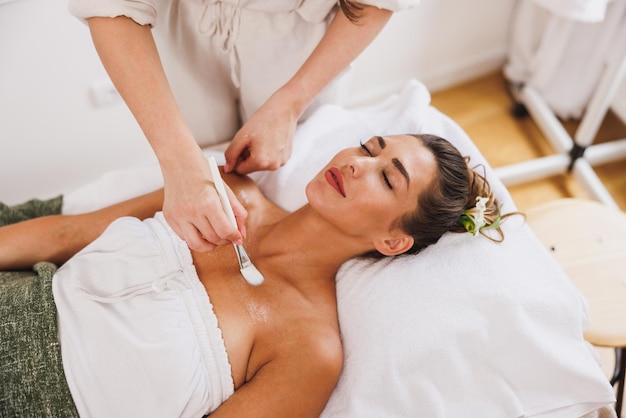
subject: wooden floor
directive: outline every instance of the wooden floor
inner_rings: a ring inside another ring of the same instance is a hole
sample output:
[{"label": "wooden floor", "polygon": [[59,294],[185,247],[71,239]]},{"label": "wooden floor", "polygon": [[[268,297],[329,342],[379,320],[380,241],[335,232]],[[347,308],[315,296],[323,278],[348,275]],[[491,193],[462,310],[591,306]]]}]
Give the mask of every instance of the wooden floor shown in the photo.
[{"label": "wooden floor", "polygon": [[[432,94],[432,104],[457,122],[468,133],[493,168],[544,156],[556,153],[536,125],[531,117],[517,118],[513,116],[511,110],[514,104],[500,73],[495,73],[462,85]],[[546,179],[509,187],[514,200],[521,211],[544,202],[565,197],[591,198],[572,176],[564,174]],[[626,160],[593,167],[621,209],[626,211]],[[606,118],[595,142],[599,143],[613,139],[626,138],[626,125],[611,112]],[[563,124],[571,135],[575,130],[578,122],[567,122]]]}]

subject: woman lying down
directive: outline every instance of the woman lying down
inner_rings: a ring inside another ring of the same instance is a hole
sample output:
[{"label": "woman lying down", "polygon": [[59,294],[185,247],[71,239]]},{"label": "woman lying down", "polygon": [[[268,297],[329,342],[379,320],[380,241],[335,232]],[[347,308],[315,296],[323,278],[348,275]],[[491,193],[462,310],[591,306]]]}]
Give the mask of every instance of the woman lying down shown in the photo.
[{"label": "woman lying down", "polygon": [[[243,281],[232,245],[224,245],[207,254],[191,252],[168,226],[160,212],[163,194],[159,191],[88,214],[43,217],[0,228],[0,270],[30,267],[36,260],[49,260],[62,265],[50,280],[57,313],[36,321],[58,321],[59,353],[47,351],[44,355],[62,359],[61,384],[42,393],[31,393],[32,376],[40,372],[41,345],[33,335],[5,335],[12,318],[0,318],[2,359],[0,380],[21,383],[0,389],[3,415],[25,416],[23,412],[38,407],[37,416],[61,416],[51,407],[85,417],[200,417],[210,413],[212,417],[242,417],[319,416],[340,376],[343,358],[336,303],[335,275],[342,264],[351,258],[412,255],[438,240],[446,231],[481,233],[491,227],[501,240],[499,208],[486,180],[467,166],[467,162],[449,142],[433,135],[400,135],[373,138],[359,146],[341,151],[306,186],[307,205],[289,214],[266,199],[250,179],[229,175],[224,178],[248,211],[246,250],[266,281],[256,288]],[[6,351],[25,353],[10,358]],[[25,350],[24,341],[35,341]],[[10,303],[0,294],[2,304]]]}]

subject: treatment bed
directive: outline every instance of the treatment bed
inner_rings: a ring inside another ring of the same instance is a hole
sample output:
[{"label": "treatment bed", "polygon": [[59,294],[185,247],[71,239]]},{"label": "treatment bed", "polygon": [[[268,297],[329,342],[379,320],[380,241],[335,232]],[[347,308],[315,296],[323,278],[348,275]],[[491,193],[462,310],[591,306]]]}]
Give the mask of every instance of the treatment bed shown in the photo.
[{"label": "treatment bed", "polygon": [[[345,356],[344,371],[322,417],[455,417],[505,418],[526,417],[613,417],[614,393],[595,356],[592,347],[583,340],[582,333],[587,319],[585,301],[519,215],[504,222],[505,241],[499,244],[468,234],[447,234],[437,243],[416,256],[393,262],[351,261],[342,267],[337,278],[338,305]],[[488,178],[507,212],[517,210],[510,195],[466,134],[449,118],[430,105],[430,94],[420,82],[410,81],[400,93],[375,106],[349,110],[333,105],[323,106],[297,128],[291,160],[276,172],[257,173],[252,175],[270,199],[291,211],[305,202],[304,185],[336,151],[375,135],[410,133],[432,133],[449,139],[466,155],[471,156],[471,165],[483,164]],[[109,173],[97,181],[63,196],[63,213],[77,213],[97,208],[161,186],[159,167],[155,164]],[[211,155],[223,161],[223,153],[207,151]]]}]

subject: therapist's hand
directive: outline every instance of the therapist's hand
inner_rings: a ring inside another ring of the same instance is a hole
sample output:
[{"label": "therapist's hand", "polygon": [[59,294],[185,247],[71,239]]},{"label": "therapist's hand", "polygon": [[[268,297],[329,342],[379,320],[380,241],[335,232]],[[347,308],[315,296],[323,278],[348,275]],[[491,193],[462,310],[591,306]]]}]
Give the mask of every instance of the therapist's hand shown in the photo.
[{"label": "therapist's hand", "polygon": [[218,194],[211,180],[208,164],[201,152],[200,157],[195,162],[187,160],[173,168],[163,169],[164,183],[164,196],[163,213],[168,223],[177,235],[186,242],[190,249],[200,252],[209,252],[219,245],[234,243],[241,244],[245,234],[245,221],[247,217],[247,212],[226,183],[224,184],[234,213],[238,224],[237,229],[232,225],[222,207]]},{"label": "therapist's hand", "polygon": [[291,155],[293,138],[300,113],[299,107],[289,93],[279,90],[266,101],[252,116],[238,132],[225,152],[226,162],[224,169],[226,173],[235,171],[240,175],[262,170],[276,170],[287,162]]},{"label": "therapist's hand", "polygon": [[293,136],[298,119],[307,107],[321,91],[351,63],[376,37],[393,14],[390,10],[359,4],[356,22],[351,22],[342,10],[338,11],[318,45],[292,78],[272,95],[252,116],[235,136],[226,153],[225,171],[245,174],[259,170],[274,170],[285,164],[291,154]]}]

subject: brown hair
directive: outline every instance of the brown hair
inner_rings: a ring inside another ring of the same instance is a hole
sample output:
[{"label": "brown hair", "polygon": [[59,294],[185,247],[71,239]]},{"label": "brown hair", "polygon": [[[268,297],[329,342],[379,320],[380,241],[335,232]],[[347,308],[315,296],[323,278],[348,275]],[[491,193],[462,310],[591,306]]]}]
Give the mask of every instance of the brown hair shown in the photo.
[{"label": "brown hair", "polygon": [[[416,254],[428,246],[437,242],[445,232],[468,232],[459,221],[464,212],[476,206],[477,197],[488,197],[485,213],[485,227],[492,225],[492,234],[488,235],[483,231],[479,233],[494,241],[501,242],[504,236],[499,224],[491,225],[499,221],[500,217],[500,205],[491,190],[490,184],[485,177],[483,168],[483,174],[469,167],[469,157],[465,158],[460,153],[450,142],[438,136],[427,134],[415,135],[409,134],[421,141],[433,154],[437,163],[436,175],[425,189],[418,195],[418,202],[416,210],[401,217],[397,223],[399,228],[413,237],[415,243],[405,254]],[[380,258],[384,255],[374,251],[364,255],[368,258]],[[512,214],[506,214],[501,217],[504,218]]]},{"label": "brown hair", "polygon": [[339,4],[342,11],[347,18],[353,23],[357,23],[358,19],[362,16],[360,12],[363,10],[363,7],[350,0],[339,0]]}]

